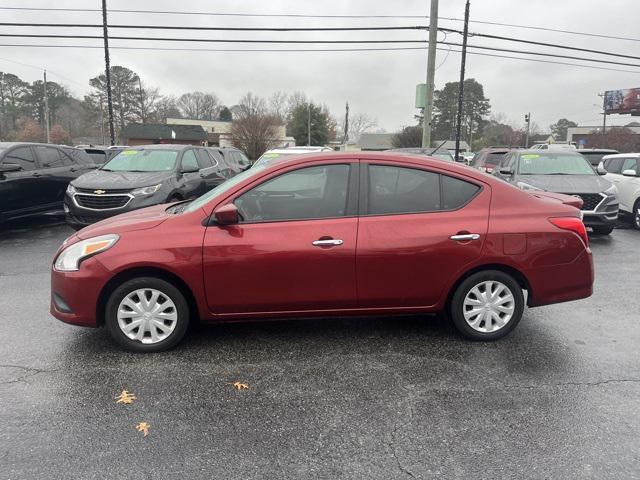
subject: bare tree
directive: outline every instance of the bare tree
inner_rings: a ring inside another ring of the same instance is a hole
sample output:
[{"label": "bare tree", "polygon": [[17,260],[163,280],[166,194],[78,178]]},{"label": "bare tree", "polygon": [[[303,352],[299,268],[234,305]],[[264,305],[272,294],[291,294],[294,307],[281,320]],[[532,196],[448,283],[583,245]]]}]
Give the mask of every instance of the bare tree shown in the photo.
[{"label": "bare tree", "polygon": [[265,100],[251,93],[247,93],[241,100],[233,121],[230,131],[231,139],[233,145],[241,150],[251,159],[255,160],[261,156],[264,152],[277,145],[278,141],[278,134],[277,129],[279,125],[278,119],[272,115],[268,114]]},{"label": "bare tree", "polygon": [[288,106],[288,101],[289,97],[287,93],[280,91],[275,92],[269,97],[268,106],[270,114],[278,119],[282,123],[280,124],[285,124],[287,120]]},{"label": "bare tree", "polygon": [[177,105],[184,117],[189,118],[203,120],[213,120],[217,119],[221,103],[218,97],[211,93],[205,93],[196,91],[198,92],[192,92],[181,95],[177,101]]},{"label": "bare tree", "polygon": [[287,102],[287,121],[290,120],[293,113],[299,106],[303,105],[307,106],[310,102],[307,96],[304,92],[296,91],[290,94]]},{"label": "bare tree", "polygon": [[409,126],[402,128],[402,130],[394,134],[391,139],[391,142],[394,148],[420,147],[422,140],[422,126]]},{"label": "bare tree", "polygon": [[370,130],[378,126],[378,122],[376,118],[370,117],[369,115],[362,113],[357,113],[350,116],[349,125],[349,138],[357,142],[361,134]]},{"label": "bare tree", "polygon": [[167,95],[169,96],[161,96],[156,103],[155,108],[153,114],[153,121],[158,123],[162,123],[168,118],[181,118],[182,114],[177,104],[177,100],[175,96]]},{"label": "bare tree", "polygon": [[136,113],[142,123],[148,122],[153,114],[156,107],[156,105],[161,98],[158,88],[147,87],[143,82],[140,81],[138,91],[138,96],[136,104]]}]

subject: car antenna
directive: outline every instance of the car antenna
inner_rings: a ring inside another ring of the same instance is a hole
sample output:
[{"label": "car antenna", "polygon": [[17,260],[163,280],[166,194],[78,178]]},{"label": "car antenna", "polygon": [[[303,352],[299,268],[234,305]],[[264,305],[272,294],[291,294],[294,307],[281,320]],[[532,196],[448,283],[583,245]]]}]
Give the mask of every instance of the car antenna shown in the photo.
[{"label": "car antenna", "polygon": [[431,155],[438,151],[447,141],[448,140],[445,140],[433,150],[428,154]]}]

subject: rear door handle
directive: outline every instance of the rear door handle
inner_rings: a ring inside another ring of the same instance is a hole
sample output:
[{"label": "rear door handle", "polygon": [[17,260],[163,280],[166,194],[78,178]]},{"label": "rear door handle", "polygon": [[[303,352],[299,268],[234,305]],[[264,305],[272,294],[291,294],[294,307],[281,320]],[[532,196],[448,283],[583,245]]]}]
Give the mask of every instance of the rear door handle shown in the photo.
[{"label": "rear door handle", "polygon": [[480,234],[475,234],[468,233],[470,234],[457,234],[450,237],[451,240],[458,241],[469,241],[476,240],[480,238]]},{"label": "rear door handle", "polygon": [[321,240],[317,240],[312,242],[312,245],[317,246],[338,246],[344,244],[343,240],[339,239],[323,239]]}]

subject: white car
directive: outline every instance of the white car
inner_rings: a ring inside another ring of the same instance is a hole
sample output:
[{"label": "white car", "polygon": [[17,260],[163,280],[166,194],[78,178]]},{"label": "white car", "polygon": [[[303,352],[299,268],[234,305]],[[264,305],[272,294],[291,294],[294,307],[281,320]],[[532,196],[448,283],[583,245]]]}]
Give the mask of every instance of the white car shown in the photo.
[{"label": "white car", "polygon": [[540,144],[535,144],[530,147],[529,146],[529,150],[571,150],[576,151],[576,145],[572,143],[542,143]]},{"label": "white car", "polygon": [[333,150],[327,147],[315,146],[298,146],[294,147],[291,147],[268,150],[254,162],[253,166],[262,165],[266,163],[269,163],[277,159],[288,156],[312,153],[327,152],[332,152]]},{"label": "white car", "polygon": [[622,215],[633,217],[633,224],[636,229],[640,229],[640,153],[629,153],[604,156],[602,161],[602,165],[608,172],[605,177],[617,186],[619,193],[619,210]]}]

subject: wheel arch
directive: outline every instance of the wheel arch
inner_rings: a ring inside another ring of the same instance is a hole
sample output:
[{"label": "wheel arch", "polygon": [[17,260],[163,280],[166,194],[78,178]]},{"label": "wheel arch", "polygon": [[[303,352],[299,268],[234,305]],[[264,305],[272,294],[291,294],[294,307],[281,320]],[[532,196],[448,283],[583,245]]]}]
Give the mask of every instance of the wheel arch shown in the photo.
[{"label": "wheel arch", "polygon": [[511,276],[516,280],[523,290],[527,291],[526,305],[530,305],[533,296],[533,292],[529,281],[523,273],[514,267],[505,264],[495,263],[491,263],[473,267],[464,273],[453,283],[448,292],[445,304],[445,308],[448,312],[452,298],[459,285],[470,276],[481,271],[494,270],[503,272]]},{"label": "wheel arch", "polygon": [[96,307],[96,320],[97,326],[103,326],[105,323],[105,309],[109,298],[115,289],[124,282],[139,277],[152,277],[160,279],[172,284],[183,294],[187,302],[189,309],[191,322],[198,321],[200,317],[198,306],[192,291],[186,282],[176,274],[164,269],[156,267],[134,267],[120,272],[110,279],[101,290]]}]

